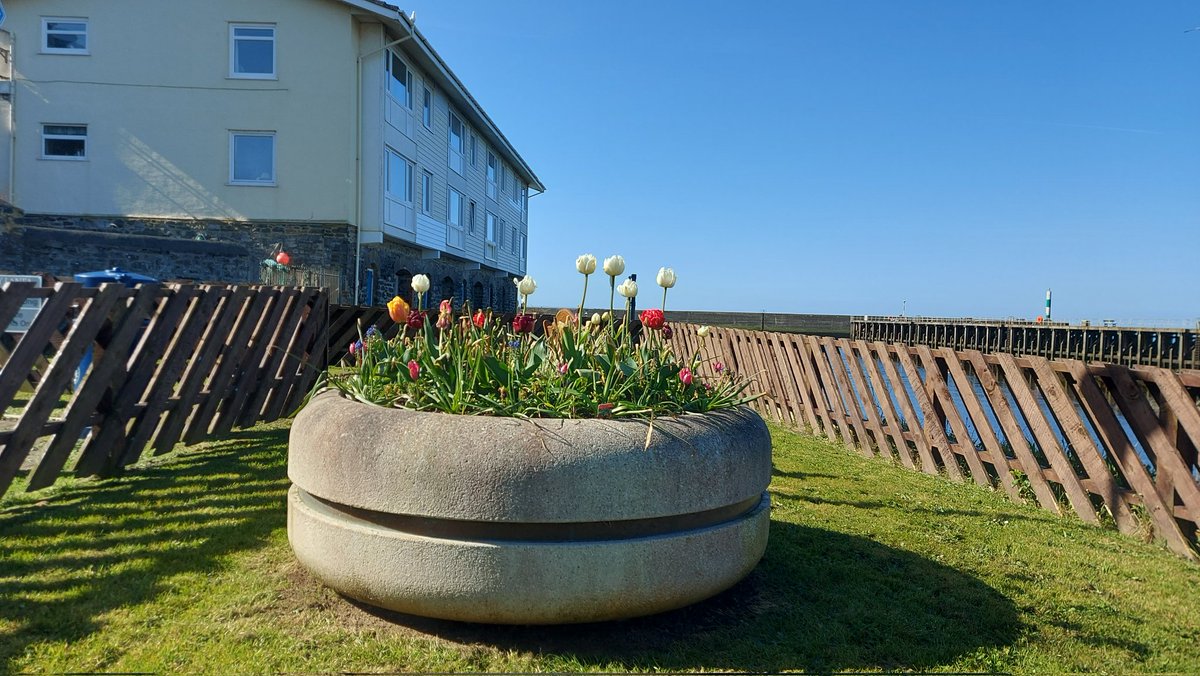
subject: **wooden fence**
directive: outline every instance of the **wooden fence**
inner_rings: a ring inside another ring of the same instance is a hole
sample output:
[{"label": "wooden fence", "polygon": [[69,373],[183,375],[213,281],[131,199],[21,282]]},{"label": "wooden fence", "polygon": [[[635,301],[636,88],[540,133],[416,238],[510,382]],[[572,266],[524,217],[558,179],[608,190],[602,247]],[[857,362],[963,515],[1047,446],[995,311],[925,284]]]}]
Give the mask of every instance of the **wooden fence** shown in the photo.
[{"label": "wooden fence", "polygon": [[[890,458],[911,469],[999,488],[1016,502],[1030,501],[1057,514],[1069,510],[1090,523],[1110,518],[1123,533],[1138,533],[1148,526],[1176,552],[1194,560],[1200,509],[1200,406],[1200,371],[1124,366],[826,337],[716,328],[702,340],[695,325],[675,324],[674,348],[703,353],[702,375],[715,376],[714,361],[750,377],[766,395],[754,404],[762,415],[835,439],[868,456]],[[0,496],[26,468],[22,481],[31,490],[51,485],[68,466],[76,475],[109,474],[137,460],[148,447],[155,454],[293,412],[325,366],[338,360],[360,331],[374,325],[387,337],[397,330],[382,308],[332,306],[318,289],[173,285],[87,289],[75,283],[59,283],[50,289],[10,283],[0,295],[0,326],[6,326],[28,297],[46,301],[27,333],[0,348]],[[87,375],[74,387],[76,369],[89,349],[95,350]]]},{"label": "wooden fence", "polygon": [[1132,367],[921,346],[718,328],[701,340],[694,325],[676,325],[674,348],[706,355],[703,374],[714,377],[714,360],[754,379],[754,386],[767,394],[754,404],[762,416],[811,430],[869,456],[894,459],[906,468],[1002,489],[1014,502],[1030,501],[1059,515],[1068,509],[1092,524],[1110,518],[1123,533],[1138,533],[1148,525],[1174,552],[1196,560],[1196,536],[1200,515],[1200,473],[1196,453],[1200,442],[1200,370],[1174,372],[1158,367]]},{"label": "wooden fence", "polygon": [[[327,295],[318,289],[238,286],[147,285],[129,288],[115,283],[91,289],[69,281],[46,289],[11,283],[0,294],[0,327],[7,326],[26,298],[44,298],[44,304],[28,331],[0,351],[0,441],[0,496],[7,492],[23,468],[28,469],[26,488],[31,491],[53,484],[69,464],[75,475],[108,475],[133,462],[149,447],[157,455],[171,450],[177,442],[194,443],[212,435],[278,418],[295,410],[325,364]],[[91,350],[90,366],[77,384],[77,371]]]}]

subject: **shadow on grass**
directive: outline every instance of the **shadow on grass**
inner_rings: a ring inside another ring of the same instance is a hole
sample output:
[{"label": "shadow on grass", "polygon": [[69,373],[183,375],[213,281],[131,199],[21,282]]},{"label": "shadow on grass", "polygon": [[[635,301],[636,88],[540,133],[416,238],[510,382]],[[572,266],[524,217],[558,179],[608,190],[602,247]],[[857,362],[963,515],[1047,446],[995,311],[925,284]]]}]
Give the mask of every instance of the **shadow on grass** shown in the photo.
[{"label": "shadow on grass", "polygon": [[952,662],[979,649],[1011,645],[1022,631],[1015,607],[1007,598],[975,578],[919,556],[860,537],[773,520],[768,551],[762,563],[746,580],[708,601],[676,611],[627,621],[551,627],[501,627],[418,618],[349,602],[380,620],[457,643],[477,644],[623,668],[840,671],[866,669],[925,670]]},{"label": "shadow on grass", "polygon": [[38,642],[76,642],[103,628],[99,618],[115,609],[149,602],[165,589],[163,581],[177,574],[212,570],[227,553],[260,547],[270,533],[284,525],[283,497],[287,487],[286,470],[287,429],[258,429],[234,433],[224,440],[208,444],[203,451],[185,455],[161,465],[136,469],[117,479],[74,487],[43,504],[13,506],[0,511],[0,625],[12,627],[0,633],[0,669]]}]

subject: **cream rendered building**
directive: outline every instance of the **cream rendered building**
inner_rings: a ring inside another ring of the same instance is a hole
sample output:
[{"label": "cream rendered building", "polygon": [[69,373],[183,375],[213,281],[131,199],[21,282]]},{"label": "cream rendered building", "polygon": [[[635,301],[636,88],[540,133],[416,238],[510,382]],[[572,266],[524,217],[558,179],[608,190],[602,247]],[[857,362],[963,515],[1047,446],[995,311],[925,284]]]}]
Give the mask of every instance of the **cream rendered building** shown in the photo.
[{"label": "cream rendered building", "polygon": [[2,34],[7,82],[0,82],[0,197],[17,207],[0,237],[0,270],[68,274],[117,264],[156,277],[242,282],[258,280],[263,260],[282,247],[303,270],[324,272],[324,282],[341,287],[341,302],[381,303],[419,271],[435,279],[435,294],[503,307],[512,303],[511,277],[526,271],[529,191],[543,191],[542,183],[407,16],[394,6],[367,0],[8,0]]}]

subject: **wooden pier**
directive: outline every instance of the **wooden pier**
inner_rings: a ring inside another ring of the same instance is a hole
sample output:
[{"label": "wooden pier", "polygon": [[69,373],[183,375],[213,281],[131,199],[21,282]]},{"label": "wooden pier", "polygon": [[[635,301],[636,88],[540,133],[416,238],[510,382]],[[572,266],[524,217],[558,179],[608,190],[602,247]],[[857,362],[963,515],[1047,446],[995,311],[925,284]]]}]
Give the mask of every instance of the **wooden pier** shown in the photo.
[{"label": "wooden pier", "polygon": [[1018,355],[1034,355],[1054,359],[1075,359],[1087,362],[1101,362],[1133,366],[1144,365],[1176,370],[1200,368],[1200,331],[1195,328],[1150,328],[1043,323],[1018,320],[992,320],[904,317],[886,317],[860,316],[851,319],[852,339],[903,343],[912,346],[948,347],[957,350],[979,350],[986,353],[1003,352]]}]

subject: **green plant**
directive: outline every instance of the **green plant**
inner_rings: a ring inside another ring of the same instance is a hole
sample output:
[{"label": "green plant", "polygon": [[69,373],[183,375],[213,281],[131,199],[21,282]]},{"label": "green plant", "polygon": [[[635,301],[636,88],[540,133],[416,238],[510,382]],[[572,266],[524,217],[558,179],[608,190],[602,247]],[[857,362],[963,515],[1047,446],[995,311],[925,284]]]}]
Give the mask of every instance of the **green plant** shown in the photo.
[{"label": "green plant", "polygon": [[[534,316],[526,313],[528,298],[537,288],[532,277],[515,280],[523,304],[511,323],[466,305],[456,311],[449,300],[441,301],[435,318],[423,308],[429,285],[425,275],[414,275],[413,288],[419,301],[415,310],[398,296],[388,304],[390,316],[403,328],[394,338],[387,339],[373,326],[349,348],[354,366],[328,376],[328,384],[360,400],[384,406],[462,414],[528,417],[586,418],[591,417],[654,417],[691,412],[703,412],[740,405],[756,398],[745,393],[749,383],[718,362],[712,362],[713,377],[702,377],[701,364],[710,361],[705,347],[689,355],[678,355],[669,342],[672,331],[661,308],[640,312],[640,335],[631,324],[630,305],[638,286],[629,279],[617,286],[615,278],[625,270],[623,260],[615,256],[605,261],[604,270],[610,278],[610,309],[618,291],[626,300],[626,311],[621,322],[613,311],[585,320],[565,308],[535,336]],[[585,297],[588,276],[596,270],[596,257],[585,254],[576,263],[584,279]],[[664,267],[657,276],[664,293],[675,284],[675,273]],[[707,331],[701,331],[701,345],[706,345]]]}]

